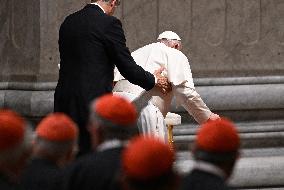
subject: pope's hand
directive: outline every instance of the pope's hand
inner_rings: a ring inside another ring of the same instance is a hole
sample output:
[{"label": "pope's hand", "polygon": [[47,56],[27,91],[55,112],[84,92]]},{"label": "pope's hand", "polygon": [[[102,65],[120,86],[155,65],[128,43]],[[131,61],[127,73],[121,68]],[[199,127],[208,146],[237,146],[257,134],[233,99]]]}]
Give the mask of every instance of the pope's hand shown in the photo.
[{"label": "pope's hand", "polygon": [[219,114],[211,113],[208,120],[208,121],[212,120],[211,121],[220,119],[220,116],[218,115]]},{"label": "pope's hand", "polygon": [[162,73],[165,69],[166,68],[162,67],[160,68],[154,72],[154,74],[157,80],[157,83],[154,85],[159,88],[160,91],[164,94],[166,94],[172,90],[172,87],[170,82],[169,82],[167,77],[163,76],[162,77]]}]

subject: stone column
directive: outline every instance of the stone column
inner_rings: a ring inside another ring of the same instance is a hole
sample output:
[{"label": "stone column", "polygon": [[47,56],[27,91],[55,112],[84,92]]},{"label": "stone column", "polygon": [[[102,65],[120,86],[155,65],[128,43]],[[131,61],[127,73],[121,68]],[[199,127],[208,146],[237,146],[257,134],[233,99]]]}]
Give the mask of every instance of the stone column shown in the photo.
[{"label": "stone column", "polygon": [[9,0],[0,0],[0,91],[0,107],[9,107],[32,119],[40,118],[53,110],[53,95],[58,77],[58,65],[59,61],[58,42],[58,32],[60,24],[68,14],[83,7],[90,0],[62,0],[58,1],[50,0],[27,0],[23,1]]}]

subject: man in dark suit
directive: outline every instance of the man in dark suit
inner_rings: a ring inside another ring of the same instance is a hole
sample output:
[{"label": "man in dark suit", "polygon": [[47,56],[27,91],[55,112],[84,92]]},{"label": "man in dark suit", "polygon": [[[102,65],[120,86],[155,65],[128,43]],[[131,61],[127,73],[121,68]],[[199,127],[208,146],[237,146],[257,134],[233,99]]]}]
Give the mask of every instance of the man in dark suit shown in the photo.
[{"label": "man in dark suit", "polygon": [[22,188],[19,184],[19,177],[29,158],[30,157],[32,140],[32,132],[24,118],[15,112],[10,110],[0,109],[0,190],[19,190]]},{"label": "man in dark suit", "polygon": [[137,114],[135,106],[122,97],[116,96],[111,94],[107,94],[98,98],[91,106],[90,124],[89,129],[91,136],[94,152],[82,156],[78,159],[64,171],[63,190],[103,190],[118,189],[118,185],[116,182],[117,174],[120,168],[121,153],[127,143],[128,139],[138,132],[136,127]]},{"label": "man in dark suit", "polygon": [[181,190],[228,190],[230,189],[227,184],[227,181],[231,175],[239,155],[239,151],[240,141],[238,133],[234,124],[230,121],[223,118],[219,120],[210,121],[202,125],[198,132],[193,151],[193,155],[196,161],[195,162],[193,169],[185,178]]},{"label": "man in dark suit", "polygon": [[77,148],[77,144],[78,130],[76,125],[69,117],[62,113],[53,113],[44,118],[39,124],[36,129],[35,133],[35,137],[33,145],[33,153],[31,161],[29,162],[22,175],[21,182],[22,187],[26,190],[55,190],[60,189],[59,186],[61,183],[61,169],[71,162],[73,159]]},{"label": "man in dark suit", "polygon": [[88,119],[89,103],[95,98],[112,91],[114,74],[113,70],[115,65],[123,76],[132,83],[140,86],[146,90],[150,90],[155,86],[165,93],[171,88],[166,78],[161,75],[162,69],[158,70],[154,75],[145,71],[135,63],[126,45],[126,41],[121,23],[118,19],[112,16],[116,8],[120,4],[120,0],[93,0],[92,3],[87,5],[83,9],[68,16],[61,25],[59,33],[60,69],[59,74],[59,78],[54,97],[54,112],[63,112],[69,115],[78,125],[80,129],[79,144],[81,154],[90,150],[90,138],[86,128],[86,123]]}]

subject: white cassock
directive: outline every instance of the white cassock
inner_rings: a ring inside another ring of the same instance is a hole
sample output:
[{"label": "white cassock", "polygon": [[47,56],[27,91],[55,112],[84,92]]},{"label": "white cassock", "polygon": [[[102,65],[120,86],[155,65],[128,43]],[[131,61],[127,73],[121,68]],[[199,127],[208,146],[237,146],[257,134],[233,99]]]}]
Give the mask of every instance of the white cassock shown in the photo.
[{"label": "white cassock", "polygon": [[114,79],[117,82],[113,90],[114,93],[125,97],[134,102],[138,107],[138,111],[140,112],[140,116],[138,120],[138,126],[141,133],[158,136],[166,142],[168,138],[164,118],[170,110],[170,107],[173,96],[175,96],[178,105],[182,105],[195,120],[200,124],[208,120],[211,112],[195,89],[189,62],[186,56],[180,51],[169,47],[162,43],[156,42],[145,46],[133,52],[132,55],[136,63],[151,73],[163,66],[167,69],[162,74],[168,78],[169,82],[171,82],[173,90],[166,95],[162,94],[155,88],[147,92],[139,86],[132,84],[123,78],[116,68]]}]

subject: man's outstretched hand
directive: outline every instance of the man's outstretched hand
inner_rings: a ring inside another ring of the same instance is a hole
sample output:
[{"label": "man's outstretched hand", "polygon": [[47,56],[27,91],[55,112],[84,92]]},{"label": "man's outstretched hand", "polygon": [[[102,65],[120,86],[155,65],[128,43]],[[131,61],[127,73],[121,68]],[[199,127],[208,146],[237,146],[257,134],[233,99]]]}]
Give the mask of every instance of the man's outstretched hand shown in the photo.
[{"label": "man's outstretched hand", "polygon": [[157,80],[157,83],[154,85],[164,94],[166,94],[172,90],[172,88],[171,84],[168,80],[168,78],[162,75],[162,73],[165,69],[166,68],[162,67],[160,68],[154,72],[154,74]]}]

